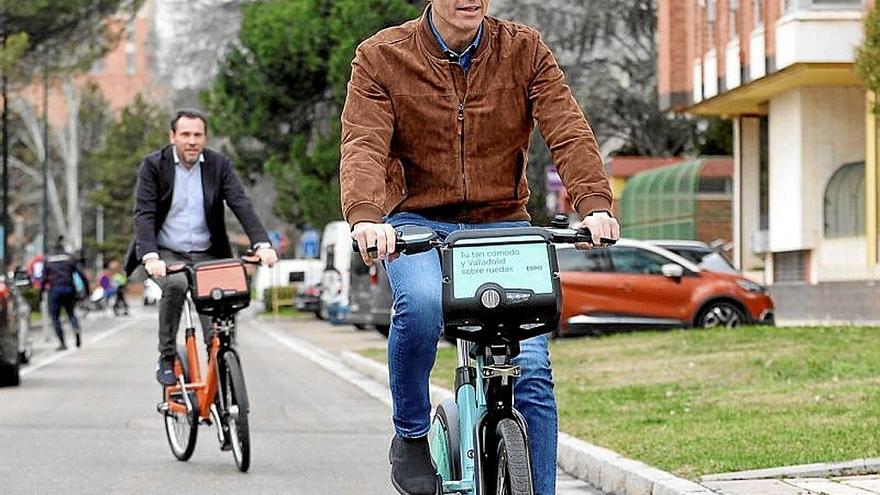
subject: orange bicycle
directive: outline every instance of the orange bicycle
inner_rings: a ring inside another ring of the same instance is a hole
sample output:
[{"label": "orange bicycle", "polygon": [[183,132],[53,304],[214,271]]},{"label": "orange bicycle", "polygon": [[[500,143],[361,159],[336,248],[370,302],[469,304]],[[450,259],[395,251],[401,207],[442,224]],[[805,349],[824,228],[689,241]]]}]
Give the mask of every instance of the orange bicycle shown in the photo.
[{"label": "orange bicycle", "polygon": [[[250,464],[250,444],[248,418],[249,403],[240,359],[235,347],[236,333],[235,314],[250,304],[250,294],[244,264],[259,264],[258,260],[245,256],[240,258],[169,266],[167,273],[186,273],[189,284],[186,300],[186,345],[178,347],[174,370],[178,384],[163,387],[163,400],[156,407],[164,417],[165,430],[171,451],[178,460],[187,461],[192,455],[195,447],[199,424],[215,425],[222,450],[231,450],[239,470],[246,473]],[[203,380],[196,344],[193,305],[198,314],[211,317],[211,327],[206,374]]]}]

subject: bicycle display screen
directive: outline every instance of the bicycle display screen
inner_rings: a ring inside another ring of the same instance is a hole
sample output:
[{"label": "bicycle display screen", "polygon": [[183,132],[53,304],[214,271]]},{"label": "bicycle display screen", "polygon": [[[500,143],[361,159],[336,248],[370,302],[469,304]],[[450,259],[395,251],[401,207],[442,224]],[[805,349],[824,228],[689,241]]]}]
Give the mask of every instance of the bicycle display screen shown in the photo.
[{"label": "bicycle display screen", "polygon": [[502,244],[476,246],[458,245],[452,251],[452,270],[453,298],[462,299],[475,297],[478,288],[487,283],[495,283],[506,289],[530,290],[537,294],[553,294],[552,272],[547,243],[534,243]]}]

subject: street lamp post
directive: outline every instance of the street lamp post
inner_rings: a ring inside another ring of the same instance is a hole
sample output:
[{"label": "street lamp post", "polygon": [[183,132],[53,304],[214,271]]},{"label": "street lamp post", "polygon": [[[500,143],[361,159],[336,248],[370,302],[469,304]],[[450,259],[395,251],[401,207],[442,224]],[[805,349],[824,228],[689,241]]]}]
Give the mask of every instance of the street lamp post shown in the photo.
[{"label": "street lamp post", "polygon": [[49,84],[48,69],[44,69],[43,86],[44,86],[43,103],[43,132],[44,154],[42,166],[42,194],[43,198],[42,219],[42,248],[44,256],[48,253],[48,238],[49,234],[48,221],[48,169],[49,151],[48,130],[49,126],[48,115],[48,100]]},{"label": "street lamp post", "polygon": [[[2,91],[3,106],[2,113],[2,138],[3,142],[2,151],[2,228],[3,274],[9,264],[8,235],[9,229],[8,202],[8,158],[9,149],[8,136],[8,118],[7,85],[7,71],[4,65],[0,79],[0,91]],[[5,34],[2,39],[2,52],[5,53],[6,43]]]}]

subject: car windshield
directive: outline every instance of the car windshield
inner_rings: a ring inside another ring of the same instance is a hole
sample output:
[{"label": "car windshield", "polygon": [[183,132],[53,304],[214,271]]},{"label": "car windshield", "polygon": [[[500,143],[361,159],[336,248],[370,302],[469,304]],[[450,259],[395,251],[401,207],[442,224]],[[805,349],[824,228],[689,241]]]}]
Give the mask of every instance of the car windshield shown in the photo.
[{"label": "car windshield", "polygon": [[697,264],[701,267],[709,271],[723,273],[739,273],[722,254],[714,251],[703,256],[702,261]]},{"label": "car windshield", "polygon": [[701,268],[710,271],[720,273],[739,273],[726,258],[720,253],[714,250],[708,249],[693,249],[663,246],[664,248],[696,264]]}]

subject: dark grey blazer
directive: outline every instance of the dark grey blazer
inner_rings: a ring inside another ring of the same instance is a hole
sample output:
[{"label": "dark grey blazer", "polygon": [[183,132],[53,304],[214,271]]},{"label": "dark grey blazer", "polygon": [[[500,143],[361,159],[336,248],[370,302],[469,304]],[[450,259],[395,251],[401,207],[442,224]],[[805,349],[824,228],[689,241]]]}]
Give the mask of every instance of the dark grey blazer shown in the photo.
[{"label": "dark grey blazer", "polygon": [[[204,208],[211,244],[208,253],[217,258],[227,258],[233,256],[225,226],[225,212],[224,203],[229,206],[241,224],[252,243],[269,242],[268,235],[253,209],[236,174],[231,160],[221,154],[206,148],[203,153],[205,160],[201,167],[204,196]],[[145,254],[158,251],[157,236],[170,210],[173,194],[175,168],[171,144],[145,157],[140,166],[135,194],[134,223],[135,237],[130,246],[126,258],[126,272],[130,274],[139,264]]]}]

